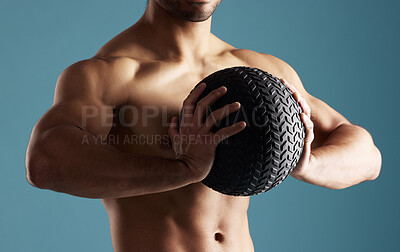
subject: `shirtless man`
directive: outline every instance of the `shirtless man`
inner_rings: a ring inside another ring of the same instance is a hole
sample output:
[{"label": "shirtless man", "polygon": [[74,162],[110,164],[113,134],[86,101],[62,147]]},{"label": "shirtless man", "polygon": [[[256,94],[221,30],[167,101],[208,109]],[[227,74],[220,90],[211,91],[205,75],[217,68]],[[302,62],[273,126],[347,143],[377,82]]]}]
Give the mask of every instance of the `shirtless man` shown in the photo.
[{"label": "shirtless man", "polygon": [[[139,21],[104,45],[93,58],[76,63],[66,69],[58,79],[53,106],[38,122],[34,128],[28,147],[26,159],[28,181],[36,187],[83,197],[102,199],[109,216],[113,246],[116,252],[135,251],[229,251],[254,251],[249,232],[247,214],[249,197],[236,197],[223,195],[208,188],[200,182],[210,171],[217,141],[199,142],[182,141],[184,136],[199,135],[213,139],[217,135],[222,139],[240,131],[244,125],[240,122],[213,135],[204,122],[199,121],[196,116],[204,113],[204,108],[223,95],[225,90],[210,94],[193,110],[193,103],[202,91],[201,87],[188,96],[191,89],[204,77],[218,70],[228,67],[245,65],[262,69],[285,80],[295,93],[295,98],[303,107],[302,119],[306,126],[306,140],[302,157],[292,174],[296,178],[309,183],[333,189],[345,188],[367,180],[373,180],[378,176],[381,164],[381,156],[370,135],[366,130],[351,123],[325,103],[307,93],[295,71],[285,62],[270,55],[235,48],[210,33],[211,16],[221,0],[150,0],[144,14]],[[184,116],[189,123],[178,132],[177,127],[177,118],[182,105],[185,109]],[[173,140],[171,146],[148,137],[161,136],[162,141],[167,136]],[[227,112],[237,111],[239,105],[227,105]],[[217,113],[215,117],[222,118],[227,113]]]}]

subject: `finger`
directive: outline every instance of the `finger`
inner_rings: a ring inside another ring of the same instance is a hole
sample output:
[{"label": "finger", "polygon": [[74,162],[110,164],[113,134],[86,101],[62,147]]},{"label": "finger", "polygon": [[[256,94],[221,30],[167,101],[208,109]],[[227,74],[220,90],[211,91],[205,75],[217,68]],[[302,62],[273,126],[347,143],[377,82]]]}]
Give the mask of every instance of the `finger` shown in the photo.
[{"label": "finger", "polygon": [[206,86],[206,84],[205,83],[201,83],[193,89],[184,101],[183,103],[181,119],[181,124],[185,126],[185,123],[190,123],[192,118],[193,118],[194,110],[196,101],[198,100],[204,90]]},{"label": "finger", "polygon": [[311,109],[304,97],[298,92],[295,92],[294,95],[295,100],[299,103],[304,113],[309,117],[311,117]]},{"label": "finger", "polygon": [[284,78],[280,78],[280,79],[292,92],[293,93],[298,92],[298,90],[290,83],[285,79]]},{"label": "finger", "polygon": [[305,135],[304,144],[305,146],[309,145],[313,142],[314,138],[314,125],[310,118],[305,113],[301,113],[301,118],[304,124],[305,128]]},{"label": "finger", "polygon": [[217,144],[218,144],[225,139],[240,132],[241,131],[246,127],[246,123],[243,121],[236,123],[228,127],[223,128],[217,131],[214,136],[215,141],[213,141]]},{"label": "finger", "polygon": [[222,86],[212,91],[206,96],[197,102],[196,108],[194,114],[193,123],[198,127],[196,128],[200,128],[203,122],[207,108],[220,98],[226,93],[227,89],[225,86]]},{"label": "finger", "polygon": [[[311,144],[314,138],[313,127],[313,123],[305,113],[301,113],[301,118],[304,124],[305,128],[305,135],[304,144],[300,160],[297,162],[296,167],[302,167],[307,164],[311,154]],[[294,170],[293,175],[297,173],[295,172],[300,170]]]},{"label": "finger", "polygon": [[178,129],[178,122],[177,117],[172,117],[170,126],[168,130],[168,134],[171,140],[172,144],[173,147],[175,145],[176,139],[179,134]]},{"label": "finger", "polygon": [[283,78],[279,79],[292,91],[293,95],[294,96],[296,101],[301,105],[303,112],[305,112],[310,118],[311,114],[311,110],[307,102],[306,101],[297,89],[290,83],[285,79]]},{"label": "finger", "polygon": [[229,104],[219,109],[212,112],[207,118],[203,126],[203,131],[209,133],[216,123],[217,123],[225,117],[230,114],[237,111],[240,107],[240,103],[239,102],[236,102]]}]

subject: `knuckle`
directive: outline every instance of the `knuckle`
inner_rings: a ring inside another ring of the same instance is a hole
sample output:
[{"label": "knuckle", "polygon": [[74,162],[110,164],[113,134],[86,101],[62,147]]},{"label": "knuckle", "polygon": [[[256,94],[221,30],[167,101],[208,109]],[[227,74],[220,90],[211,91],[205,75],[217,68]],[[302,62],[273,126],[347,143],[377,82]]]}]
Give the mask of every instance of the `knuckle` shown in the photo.
[{"label": "knuckle", "polygon": [[194,105],[190,104],[186,104],[188,105],[184,106],[184,108],[190,111],[194,109]]},{"label": "knuckle", "polygon": [[218,89],[213,90],[212,92],[210,92],[209,96],[215,98],[219,96],[219,94],[220,96],[222,92]]},{"label": "knuckle", "polygon": [[308,144],[312,142],[313,140],[313,138],[309,136],[305,138],[305,143]]},{"label": "knuckle", "polygon": [[219,90],[218,89],[214,89],[214,90],[210,92],[210,95],[215,95],[219,94]]},{"label": "knuckle", "polygon": [[226,114],[226,109],[221,109],[217,111],[216,112],[216,116],[222,117],[223,116]]}]

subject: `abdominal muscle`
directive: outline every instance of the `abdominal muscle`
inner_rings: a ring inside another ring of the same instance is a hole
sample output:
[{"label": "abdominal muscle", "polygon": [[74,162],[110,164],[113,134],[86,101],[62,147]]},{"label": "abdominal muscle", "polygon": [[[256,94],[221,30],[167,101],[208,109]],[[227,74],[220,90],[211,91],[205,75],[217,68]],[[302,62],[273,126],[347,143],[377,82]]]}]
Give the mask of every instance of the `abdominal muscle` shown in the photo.
[{"label": "abdominal muscle", "polygon": [[169,251],[173,252],[188,251],[216,252],[220,251],[239,252],[250,252],[254,251],[248,227],[247,212],[249,197],[237,197],[224,195],[210,189],[201,183],[196,183],[174,190],[161,193],[117,199],[102,199],[109,216],[111,233],[115,252],[138,251]]},{"label": "abdominal muscle", "polygon": [[[254,251],[248,227],[247,212],[250,197],[238,197],[225,195],[217,192],[200,183],[195,183],[173,190],[159,193],[116,199],[102,199],[109,216],[112,240],[115,252],[141,251],[158,252],[198,252],[250,252]],[[162,85],[156,80],[146,81],[139,79],[134,81],[129,92],[133,94],[131,98],[126,99],[128,104],[138,109],[136,114],[129,110],[125,111],[124,117],[129,123],[132,118],[146,118],[146,123],[140,122],[130,127],[123,127],[118,120],[108,135],[121,140],[110,143],[122,151],[167,158],[175,158],[173,150],[155,142],[138,143],[137,141],[121,141],[132,136],[145,136],[150,138],[154,136],[167,136],[168,125],[164,125],[163,120],[170,122],[172,116],[179,116],[180,107],[183,101],[194,85],[195,81],[176,77],[176,79]],[[145,106],[158,108],[161,112],[163,107],[168,107],[167,118],[162,118],[162,114],[157,117],[148,118],[142,114],[142,110]],[[157,76],[158,80],[168,79],[159,70],[157,74],[146,74],[146,76]],[[197,76],[196,79],[200,79],[204,76]],[[172,75],[176,75],[176,67],[175,69]],[[119,115],[120,111],[114,111]]]}]

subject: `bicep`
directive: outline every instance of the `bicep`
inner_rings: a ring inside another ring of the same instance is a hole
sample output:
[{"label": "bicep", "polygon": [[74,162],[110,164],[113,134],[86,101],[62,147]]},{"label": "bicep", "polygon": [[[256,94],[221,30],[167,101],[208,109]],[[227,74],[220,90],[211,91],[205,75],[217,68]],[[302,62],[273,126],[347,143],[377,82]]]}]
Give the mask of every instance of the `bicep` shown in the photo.
[{"label": "bicep", "polygon": [[300,78],[294,69],[289,64],[278,58],[268,54],[253,54],[251,66],[259,66],[279,78],[284,78],[296,88],[300,94],[304,97],[311,109],[311,119],[314,124],[314,129],[315,137],[311,147],[317,147],[322,145],[331,132],[344,123],[350,123],[347,119],[324,102],[308,93],[305,89]]},{"label": "bicep", "polygon": [[314,124],[314,129],[315,137],[311,147],[317,147],[322,145],[331,132],[344,123],[350,123],[347,119],[327,104],[321,100],[315,97],[308,93],[304,87],[300,78],[294,69],[288,64],[276,58],[277,62],[276,63],[280,65],[281,74],[280,78],[283,78],[293,85],[304,98],[307,102],[310,107],[311,111],[311,119]]},{"label": "bicep", "polygon": [[319,99],[314,97],[308,93],[304,96],[311,109],[311,119],[314,124],[314,128],[315,138],[313,142],[312,147],[318,147],[322,145],[331,132],[344,123],[351,123],[347,119],[338,112],[324,102]]}]

